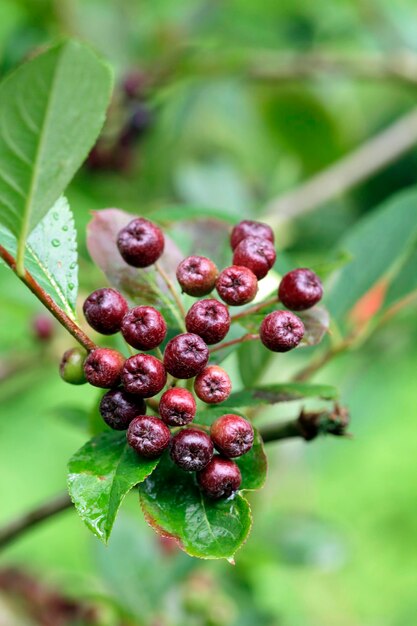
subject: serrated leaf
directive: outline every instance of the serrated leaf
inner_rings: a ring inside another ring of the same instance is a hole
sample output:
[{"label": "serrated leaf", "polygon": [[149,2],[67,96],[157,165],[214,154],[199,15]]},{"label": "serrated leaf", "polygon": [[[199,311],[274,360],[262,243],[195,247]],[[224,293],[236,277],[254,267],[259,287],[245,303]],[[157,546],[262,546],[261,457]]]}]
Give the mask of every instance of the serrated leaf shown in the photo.
[{"label": "serrated leaf", "polygon": [[[26,243],[25,250],[25,266],[45,291],[49,294],[59,307],[65,311],[71,318],[75,319],[78,284],[78,273],[76,233],[73,216],[66,198],[61,197],[48,212],[31,234]],[[17,240],[7,229],[0,225],[0,245],[7,249],[12,256],[16,258],[17,248]]]},{"label": "serrated leaf", "polygon": [[94,143],[103,124],[110,95],[112,82],[110,70],[90,49],[75,41],[65,41],[21,66],[0,84],[0,222],[10,230],[23,244],[29,234],[59,197],[87,155],[89,150]]},{"label": "serrated leaf", "polygon": [[352,259],[335,277],[327,292],[325,301],[332,316],[340,319],[354,306],[356,302],[376,284],[380,279],[388,274],[407,254],[415,242],[417,234],[417,190],[413,188],[395,195],[357,223],[347,234],[338,247],[350,254]]},{"label": "serrated leaf", "polygon": [[283,402],[298,400],[308,397],[319,397],[323,399],[330,400],[336,399],[338,395],[337,389],[328,385],[323,385],[303,383],[283,383],[281,384],[273,384],[260,386],[253,388],[244,389],[231,394],[228,399],[222,403],[222,407],[245,407],[256,406],[260,404],[273,404]]},{"label": "serrated leaf", "polygon": [[126,444],[126,433],[105,432],[88,441],[69,461],[68,487],[71,498],[81,518],[92,532],[100,539],[106,543],[109,538],[117,513],[126,494],[136,485],[144,480],[158,465],[159,459],[153,460],[146,460],[141,458]]},{"label": "serrated leaf", "polygon": [[239,494],[230,499],[214,501],[204,496],[197,485],[194,474],[185,472],[172,463],[167,453],[162,457],[159,467],[139,486],[140,502],[147,522],[161,535],[174,538],[180,548],[192,556],[208,559],[217,559],[221,558],[232,559],[235,553],[244,542],[249,534],[252,522],[250,508],[246,499]]}]

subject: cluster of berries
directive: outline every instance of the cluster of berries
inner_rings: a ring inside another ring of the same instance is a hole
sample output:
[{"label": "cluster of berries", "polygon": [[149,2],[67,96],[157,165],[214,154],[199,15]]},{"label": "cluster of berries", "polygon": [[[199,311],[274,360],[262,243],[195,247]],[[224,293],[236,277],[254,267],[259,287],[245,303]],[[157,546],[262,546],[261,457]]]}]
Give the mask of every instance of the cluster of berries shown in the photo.
[{"label": "cluster of berries", "polygon": [[[194,379],[193,387],[197,398],[208,404],[217,404],[226,400],[231,393],[231,381],[226,371],[216,365],[209,365],[209,345],[220,343],[230,330],[231,318],[227,305],[236,306],[247,304],[255,298],[259,282],[275,263],[274,235],[269,226],[258,222],[242,221],[232,230],[233,265],[220,272],[210,259],[199,256],[186,257],[178,266],[176,276],[183,292],[195,297],[207,296],[215,288],[221,300],[210,298],[196,301],[186,314],[185,323],[187,332],[177,335],[166,344],[162,360],[146,352],[159,348],[167,336],[167,325],[161,313],[151,306],[137,306],[130,309],[124,297],[115,289],[107,288],[96,290],[84,302],[84,314],[91,327],[101,334],[108,335],[120,332],[128,344],[141,352],[126,359],[120,352],[106,348],[98,348],[90,352],[83,362],[84,378],[93,386],[110,389],[103,397],[100,406],[101,415],[110,428],[127,431],[127,441],[141,457],[156,458],[169,446],[172,460],[184,470],[197,472],[197,480],[203,490],[212,498],[228,497],[240,487],[241,477],[238,465],[231,460],[248,452],[253,444],[254,433],[251,424],[239,415],[225,414],[212,423],[209,435],[200,427],[186,427],[195,419],[197,407],[194,395],[187,389],[176,386],[176,379]],[[117,244],[120,254],[129,265],[145,269],[157,262],[164,250],[164,236],[159,227],[144,218],[136,218],[118,233]],[[279,310],[266,315],[260,327],[260,339],[268,349],[284,353],[298,345],[304,334],[303,322],[289,310]],[[308,269],[297,269],[283,277],[279,287],[279,299],[286,307],[303,311],[317,303],[322,295],[322,286],[317,276]],[[158,407],[158,417],[146,415],[146,399],[158,395],[166,386],[168,373],[174,378],[173,386],[162,394]],[[73,355],[69,350],[60,366],[63,378]],[[183,428],[172,435],[170,428]]]}]

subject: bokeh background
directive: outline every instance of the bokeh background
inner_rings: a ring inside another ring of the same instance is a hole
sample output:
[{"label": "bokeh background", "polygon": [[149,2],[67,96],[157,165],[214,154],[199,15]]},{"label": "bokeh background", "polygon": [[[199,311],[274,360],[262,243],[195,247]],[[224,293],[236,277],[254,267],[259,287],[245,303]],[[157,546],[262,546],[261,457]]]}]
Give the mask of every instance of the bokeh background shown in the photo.
[{"label": "bokeh background", "polygon": [[[396,193],[416,183],[417,151],[412,145],[375,173],[365,159],[363,181],[287,220],[273,202],[342,158],[414,109],[417,91],[417,7],[413,0],[352,0],[326,1],[176,0],[2,0],[0,6],[0,71],[2,75],[64,33],[88,41],[106,57],[116,72],[115,96],[102,138],[67,192],[77,223],[80,260],[80,298],[104,281],[89,259],[84,231],[94,209],[118,207],[139,215],[181,207],[205,215],[219,211],[237,219],[259,216],[275,225],[278,250],[277,272],[307,263],[331,279],[350,262],[342,247],[347,233]],[[337,385],[351,413],[351,439],[322,438],[310,443],[291,441],[269,446],[270,469],[266,488],[252,497],[255,521],[250,539],[237,555],[236,565],[193,560],[161,540],[143,523],[135,492],[126,500],[108,548],[103,548],[71,510],[35,529],[0,553],[0,626],[80,624],[168,626],[410,626],[417,623],[417,463],[416,388],[417,336],[414,263],[409,266],[408,304],[358,346],[330,362],[313,379]],[[52,341],[46,345],[34,338],[32,326],[40,306],[5,267],[0,266],[0,519],[3,523],[64,489],[67,459],[87,438],[83,415],[97,398],[93,389],[67,387],[56,374],[59,355],[71,342],[57,327]],[[266,382],[285,380],[321,346],[257,364],[255,377]],[[255,354],[243,354],[227,363],[237,386],[254,377]],[[386,254],[386,272],[397,262],[390,255],[390,236],[367,242],[369,259]],[[285,404],[261,412],[259,423],[296,416],[301,406]],[[379,308],[381,291],[376,290],[360,309],[366,320]],[[177,228],[173,235],[187,250],[189,230]],[[395,234],[395,220],[386,230]]]}]

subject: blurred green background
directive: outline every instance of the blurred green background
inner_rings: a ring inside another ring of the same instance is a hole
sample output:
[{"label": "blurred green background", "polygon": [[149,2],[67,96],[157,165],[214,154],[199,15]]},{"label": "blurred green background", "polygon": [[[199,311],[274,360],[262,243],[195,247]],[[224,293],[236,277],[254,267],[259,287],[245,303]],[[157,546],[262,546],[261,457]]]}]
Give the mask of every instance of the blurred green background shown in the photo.
[{"label": "blurred green background", "polygon": [[[336,3],[302,0],[255,3],[249,0],[212,1],[171,0],[2,0],[0,6],[0,71],[2,75],[64,33],[88,41],[108,59],[116,73],[115,98],[100,143],[67,192],[77,223],[80,260],[80,299],[104,280],[90,261],[84,241],[91,210],[116,206],[140,215],[175,206],[190,206],[207,214],[218,209],[235,218],[263,216],[270,202],[336,161],[413,108],[417,92],[417,81],[366,78],[367,59],[417,54],[417,5],[411,0],[340,0]],[[337,385],[352,417],[352,440],[321,439],[309,444],[293,441],[268,446],[270,465],[267,487],[252,497],[255,522],[249,541],[238,553],[236,566],[194,560],[159,540],[143,521],[135,492],[125,502],[108,548],[103,548],[70,510],[27,534],[0,554],[1,568],[17,567],[32,575],[35,582],[95,608],[94,615],[39,617],[31,595],[7,591],[0,574],[0,626],[80,624],[171,626],[273,625],[288,626],[410,626],[417,623],[417,427],[415,423],[417,392],[413,374],[417,364],[415,305],[404,308],[358,349],[338,357],[313,379]],[[58,355],[72,343],[59,328],[52,343],[45,347],[35,340],[30,324],[41,308],[7,268],[0,266],[0,522],[5,522],[65,488],[67,459],[89,436],[73,418],[66,420],[62,407],[88,408],[97,398],[93,389],[67,387],[57,375]],[[324,270],[344,263],[335,251],[350,229],[396,192],[416,183],[417,149],[411,149],[377,174],[310,213],[277,225],[278,271],[305,263]],[[256,80],[250,69],[273,66],[297,55],[318,54],[357,60],[365,75],[359,78],[348,71],[313,72],[311,77],[294,80]],[[259,370],[259,381],[283,381],[321,348],[308,348],[298,354],[274,357]],[[295,416],[300,407],[285,403],[262,412],[259,422]],[[237,385],[252,375],[234,359],[227,362]],[[173,234],[186,251],[192,232],[176,228]],[[134,115],[140,129],[133,139],[124,135]],[[127,78],[137,91],[131,98],[125,95]],[[214,245],[216,259],[227,259],[225,249]],[[373,241],[367,253],[372,257],[381,242]],[[390,264],[389,239],[381,243]],[[408,268],[415,283],[415,263]]]}]

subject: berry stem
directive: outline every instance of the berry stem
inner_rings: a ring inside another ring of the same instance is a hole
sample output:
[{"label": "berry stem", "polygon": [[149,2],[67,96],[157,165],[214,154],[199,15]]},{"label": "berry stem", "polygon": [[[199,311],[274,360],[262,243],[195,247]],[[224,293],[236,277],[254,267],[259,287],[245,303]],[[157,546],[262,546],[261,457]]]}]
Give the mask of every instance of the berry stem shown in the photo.
[{"label": "berry stem", "polygon": [[58,321],[76,340],[80,344],[89,352],[93,350],[97,347],[94,343],[74,321],[60,308],[39,284],[31,274],[25,269],[22,275],[18,273],[15,259],[0,245],[0,256],[3,260],[16,274],[20,279],[51,313]]},{"label": "berry stem", "polygon": [[182,316],[185,318],[186,312],[182,302],[181,298],[176,289],[173,283],[159,262],[155,262],[155,268],[156,270],[164,281],[167,287],[171,293],[175,301]]},{"label": "berry stem", "polygon": [[155,279],[154,273],[152,272],[143,271],[142,276],[146,281],[149,286],[155,295],[163,301],[166,306],[170,309],[173,315],[176,319],[182,331],[186,332],[184,318],[181,314],[181,311],[177,309],[171,299],[164,294],[160,289]]},{"label": "berry stem", "polygon": [[237,339],[232,340],[217,345],[210,349],[209,352],[212,353],[226,348],[234,345],[253,340],[259,340],[259,334],[254,334],[248,333]]},{"label": "berry stem", "polygon": [[163,360],[163,354],[160,348],[158,347],[156,347],[155,350],[156,355],[162,362]]},{"label": "berry stem", "polygon": [[254,314],[266,307],[270,306],[279,302],[279,298],[277,297],[272,298],[272,299],[262,302],[247,309],[231,317],[231,321],[232,323],[240,319],[249,315]]},{"label": "berry stem", "polygon": [[154,398],[148,398],[146,401],[146,403],[149,407],[153,411],[158,414],[159,410],[159,401]]}]

